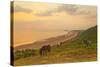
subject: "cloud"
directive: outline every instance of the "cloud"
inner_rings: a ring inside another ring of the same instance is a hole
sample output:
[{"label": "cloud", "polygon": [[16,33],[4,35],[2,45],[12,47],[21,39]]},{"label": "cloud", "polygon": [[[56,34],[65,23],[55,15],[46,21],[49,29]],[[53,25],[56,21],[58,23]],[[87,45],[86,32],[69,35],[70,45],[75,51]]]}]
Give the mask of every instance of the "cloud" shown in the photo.
[{"label": "cloud", "polygon": [[92,14],[96,14],[96,7],[94,6],[81,5],[64,5],[66,4],[62,5],[62,6],[58,8],[58,12],[63,11],[64,11],[72,15],[90,15],[91,17]]},{"label": "cloud", "polygon": [[57,11],[59,12],[64,11],[69,13],[70,14],[76,14],[78,9],[79,9],[79,6],[73,5],[67,5],[63,4],[65,5],[60,6]]},{"label": "cloud", "polygon": [[55,13],[51,11],[45,11],[47,12],[39,13],[38,13],[34,15],[41,16],[52,16],[52,13]]},{"label": "cloud", "polygon": [[63,4],[60,6],[58,6],[58,8],[54,10],[44,11],[46,12],[35,14],[38,16],[52,16],[53,13],[56,13],[63,12],[63,11],[71,15],[77,15],[90,16],[96,15],[96,7],[92,6],[89,6],[85,5],[87,6],[83,5],[73,5]]},{"label": "cloud", "polygon": [[38,16],[52,16],[53,13],[60,12],[64,11],[69,13],[72,14],[76,14],[78,7],[79,6],[71,5],[60,5],[62,6],[58,6],[58,8],[54,10],[44,11],[46,12],[35,14]]},{"label": "cloud", "polygon": [[14,12],[23,12],[28,13],[32,12],[32,10],[28,8],[24,8],[20,6],[15,6],[14,8]]}]

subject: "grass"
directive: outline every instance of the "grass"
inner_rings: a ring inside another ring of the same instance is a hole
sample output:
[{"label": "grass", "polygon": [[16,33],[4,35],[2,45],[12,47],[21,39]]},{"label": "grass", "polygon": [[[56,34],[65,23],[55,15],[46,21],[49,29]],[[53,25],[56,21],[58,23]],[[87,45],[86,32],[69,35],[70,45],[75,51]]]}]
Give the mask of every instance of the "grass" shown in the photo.
[{"label": "grass", "polygon": [[55,46],[53,47],[52,48],[51,54],[50,52],[47,56],[41,56],[38,54],[35,56],[28,57],[26,58],[22,58],[18,60],[16,60],[14,65],[18,65],[16,66],[22,65],[26,65],[41,64],[45,64],[60,63],[72,62],[76,62],[91,61],[96,61],[96,57],[97,59],[96,54],[96,49],[97,51],[96,46],[96,44],[92,44],[92,45],[88,47],[84,47],[86,46],[79,44],[81,45],[80,48],[77,44],[73,44],[75,45],[73,48],[73,46],[66,43],[60,47]]},{"label": "grass", "polygon": [[[63,43],[62,46],[59,47],[55,46],[54,46],[50,49],[52,50],[50,54],[49,52],[47,56],[41,56],[39,55],[39,51],[37,48],[36,52],[36,55],[24,58],[19,59],[14,61],[14,65],[16,66],[27,65],[32,65],[43,64],[47,64],[62,63],[67,63],[72,62],[70,63],[75,62],[81,62],[96,61],[97,59],[97,41],[96,43],[97,38],[96,27],[92,27],[94,28],[91,28],[87,30],[81,34],[76,38],[71,41]],[[92,44],[89,46],[85,46],[85,45],[81,43],[83,39],[88,39],[92,41]]]}]

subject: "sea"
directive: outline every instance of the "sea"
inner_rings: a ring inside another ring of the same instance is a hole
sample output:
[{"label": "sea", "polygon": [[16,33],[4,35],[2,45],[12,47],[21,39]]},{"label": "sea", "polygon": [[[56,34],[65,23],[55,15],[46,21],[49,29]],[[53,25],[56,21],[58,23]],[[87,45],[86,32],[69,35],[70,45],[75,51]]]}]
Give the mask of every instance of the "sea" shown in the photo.
[{"label": "sea", "polygon": [[63,35],[68,33],[68,31],[35,31],[27,30],[29,31],[24,30],[22,31],[14,31],[14,36],[13,37],[14,41],[13,39],[14,43],[14,47],[26,44],[31,43],[33,43],[37,41],[41,41],[49,38],[58,36]]}]

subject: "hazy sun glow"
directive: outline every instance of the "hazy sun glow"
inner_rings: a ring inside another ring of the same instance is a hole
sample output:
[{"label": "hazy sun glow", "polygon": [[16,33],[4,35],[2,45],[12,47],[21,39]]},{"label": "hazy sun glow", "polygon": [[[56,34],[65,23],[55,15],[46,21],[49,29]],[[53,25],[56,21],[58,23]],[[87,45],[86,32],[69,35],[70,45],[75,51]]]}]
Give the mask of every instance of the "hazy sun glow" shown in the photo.
[{"label": "hazy sun glow", "polygon": [[[47,35],[45,36],[48,37],[52,35],[48,34],[47,33],[49,33],[49,31],[53,31],[57,32],[53,35],[59,34],[58,31],[69,30],[82,30],[87,29],[91,27],[96,25],[96,20],[97,22],[96,17],[97,19],[96,15],[97,16],[96,14],[97,10],[96,6],[77,5],[65,4],[46,3],[40,3],[28,2],[18,1],[14,1],[14,5],[11,6],[14,6],[14,44],[18,44],[26,42],[29,42],[33,40],[38,40],[38,38],[39,36],[44,37],[45,35],[39,35],[41,34],[37,35],[36,31],[43,33],[43,32],[40,31],[46,31],[46,33]],[[34,36],[35,35],[37,36]]]}]

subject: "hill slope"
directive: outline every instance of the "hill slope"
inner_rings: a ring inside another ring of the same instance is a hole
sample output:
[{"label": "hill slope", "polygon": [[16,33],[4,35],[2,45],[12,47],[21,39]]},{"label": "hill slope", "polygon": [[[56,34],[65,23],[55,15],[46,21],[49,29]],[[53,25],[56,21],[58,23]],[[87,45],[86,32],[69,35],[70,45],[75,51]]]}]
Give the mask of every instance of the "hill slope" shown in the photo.
[{"label": "hill slope", "polygon": [[90,40],[95,43],[97,42],[97,26],[93,26],[95,27],[90,28],[87,30],[81,33],[79,37],[79,40],[87,39]]},{"label": "hill slope", "polygon": [[[93,27],[88,29],[88,30],[81,32],[81,34],[76,38],[68,42],[64,42],[60,47],[56,46],[56,45],[51,48],[53,50],[46,56],[40,56],[39,54],[39,50],[35,50],[37,51],[34,53],[37,53],[33,56],[28,57],[19,59],[14,61],[14,65],[24,65],[39,64],[45,64],[58,63],[73,62],[79,62],[92,61],[96,61],[97,59],[97,41],[96,43],[97,39],[97,26]],[[81,43],[83,39],[87,39],[92,41],[92,44],[91,45],[87,47],[83,44]]]},{"label": "hill slope", "polygon": [[[84,40],[90,40],[91,41],[93,45],[90,45],[95,48],[97,47],[96,43],[97,45],[97,26],[93,26],[95,27],[92,27],[86,30],[81,32],[79,36],[77,37],[72,41],[67,44],[70,45],[71,47],[71,45],[75,47],[83,47],[84,44],[81,42]],[[94,46],[94,44],[95,44],[95,45]]]}]

